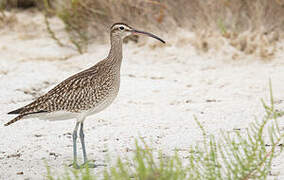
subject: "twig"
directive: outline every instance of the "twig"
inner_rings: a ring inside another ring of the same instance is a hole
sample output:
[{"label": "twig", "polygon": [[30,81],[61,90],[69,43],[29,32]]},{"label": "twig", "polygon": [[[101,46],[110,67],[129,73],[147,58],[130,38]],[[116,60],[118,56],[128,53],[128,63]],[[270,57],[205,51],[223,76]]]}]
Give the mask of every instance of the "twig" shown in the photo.
[{"label": "twig", "polygon": [[45,22],[47,29],[47,30],[50,35],[52,39],[54,39],[59,46],[63,47],[64,45],[56,36],[53,30],[51,29],[50,24],[47,18],[47,17],[46,13],[44,16],[45,18]]},{"label": "twig", "polygon": [[5,20],[4,19],[6,16],[5,12],[4,14],[5,5],[0,4],[0,9],[1,17],[0,15],[1,20]]},{"label": "twig", "polygon": [[265,162],[270,155],[271,157],[271,155],[274,151],[275,148],[280,141],[281,141],[282,137],[281,135],[279,138],[274,144],[271,149],[265,156],[264,160],[259,163],[255,169],[254,169],[250,172],[248,172],[250,173],[241,180],[247,180],[254,175],[256,170],[257,170],[258,167],[262,167]]},{"label": "twig", "polygon": [[83,51],[81,45],[75,40],[74,40],[70,35],[69,38],[72,44],[75,45],[75,46],[77,50],[80,54],[83,54]]}]

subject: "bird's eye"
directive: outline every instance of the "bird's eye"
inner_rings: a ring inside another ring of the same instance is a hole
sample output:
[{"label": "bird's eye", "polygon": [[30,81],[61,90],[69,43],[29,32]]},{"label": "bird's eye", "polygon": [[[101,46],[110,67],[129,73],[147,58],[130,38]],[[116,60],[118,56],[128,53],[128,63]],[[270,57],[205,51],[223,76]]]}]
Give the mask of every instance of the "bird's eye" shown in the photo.
[{"label": "bird's eye", "polygon": [[119,27],[120,30],[124,30],[124,27],[122,26]]}]

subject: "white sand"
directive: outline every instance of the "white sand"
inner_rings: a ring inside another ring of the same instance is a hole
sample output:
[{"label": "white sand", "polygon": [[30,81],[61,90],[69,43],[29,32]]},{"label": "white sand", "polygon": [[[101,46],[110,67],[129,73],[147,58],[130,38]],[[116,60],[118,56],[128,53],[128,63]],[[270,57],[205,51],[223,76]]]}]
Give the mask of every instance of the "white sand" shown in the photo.
[{"label": "white sand", "polygon": [[[144,40],[137,44],[128,43],[124,47],[124,56],[122,68],[121,87],[119,95],[113,104],[103,112],[88,118],[85,122],[86,145],[89,159],[95,159],[97,163],[106,163],[106,156],[109,155],[114,158],[119,155],[126,156],[132,154],[135,138],[144,137],[155,149],[162,149],[166,153],[172,153],[176,148],[183,152],[191,145],[201,141],[201,133],[193,119],[193,115],[197,116],[209,133],[218,134],[220,129],[231,131],[236,128],[240,128],[242,132],[255,117],[262,117],[264,111],[260,99],[268,100],[269,94],[268,82],[270,77],[273,84],[273,92],[279,109],[284,108],[284,53],[278,52],[271,61],[264,61],[257,57],[251,56],[244,56],[236,61],[232,60],[231,55],[226,55],[212,51],[206,54],[199,54],[186,40],[192,38],[192,34],[185,32],[176,38],[171,38],[168,33],[161,36],[169,43],[165,46],[154,40],[149,40],[145,45]],[[69,76],[96,63],[107,55],[109,48],[108,44],[95,44],[90,47],[88,52],[80,56],[75,50],[60,47],[51,39],[45,29],[42,16],[36,13],[32,19],[28,11],[16,14],[18,18],[26,21],[20,21],[14,31],[7,28],[0,31],[0,105],[1,109],[0,125],[14,118],[6,113],[30,102],[36,97],[44,93]],[[62,175],[65,165],[72,163],[72,141],[71,134],[75,124],[75,120],[51,122],[34,119],[29,119],[15,123],[9,127],[0,126],[0,179],[43,179],[46,172],[45,162],[51,166],[52,171]],[[273,163],[273,174],[279,174],[284,179],[284,155]],[[53,20],[53,26],[62,33],[62,26],[58,20]],[[79,154],[81,158],[81,147],[78,141]],[[284,124],[282,120],[281,129],[284,132]],[[22,171],[23,175],[16,175]]]}]

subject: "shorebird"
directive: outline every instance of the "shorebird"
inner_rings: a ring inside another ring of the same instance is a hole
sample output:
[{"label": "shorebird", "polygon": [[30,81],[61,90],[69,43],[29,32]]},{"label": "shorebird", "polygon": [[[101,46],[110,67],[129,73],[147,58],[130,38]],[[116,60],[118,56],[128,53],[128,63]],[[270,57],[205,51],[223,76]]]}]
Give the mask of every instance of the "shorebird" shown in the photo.
[{"label": "shorebird", "polygon": [[[4,125],[7,126],[19,120],[29,118],[36,118],[50,120],[59,120],[76,119],[76,124],[72,135],[73,141],[73,162],[72,164],[74,168],[80,168],[86,166],[93,168],[97,166],[88,161],[86,152],[83,129],[84,121],[87,116],[100,112],[110,105],[114,100],[118,94],[120,83],[120,70],[122,59],[122,43],[124,37],[134,34],[144,34],[165,43],[165,41],[153,34],[135,29],[124,23],[114,23],[110,29],[110,35],[111,47],[108,56],[93,66],[66,79],[45,94],[41,96],[31,103],[14,111],[9,112],[8,114],[17,114],[19,115]],[[77,132],[80,125],[79,135],[82,147],[84,162],[81,166],[78,165],[77,160],[77,146],[76,142],[77,138]]]}]

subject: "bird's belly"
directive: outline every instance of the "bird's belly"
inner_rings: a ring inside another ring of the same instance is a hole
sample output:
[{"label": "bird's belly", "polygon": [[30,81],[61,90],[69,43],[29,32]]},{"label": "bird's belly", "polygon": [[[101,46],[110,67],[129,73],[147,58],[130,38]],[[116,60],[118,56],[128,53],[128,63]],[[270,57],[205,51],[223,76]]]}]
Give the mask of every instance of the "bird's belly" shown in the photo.
[{"label": "bird's belly", "polygon": [[34,116],[42,120],[56,121],[59,120],[66,120],[76,118],[78,117],[78,113],[69,112],[65,111],[57,111],[53,112],[45,113],[41,113],[37,115]]},{"label": "bird's belly", "polygon": [[87,110],[82,111],[78,112],[59,111],[44,113],[34,114],[26,117],[40,118],[39,119],[52,121],[67,120],[76,118],[79,121],[86,119],[81,117],[86,117],[90,115],[95,114],[100,112],[112,104],[118,93],[118,89],[115,89],[114,91],[110,93],[108,97],[107,97],[103,100],[94,106],[94,107]]}]

